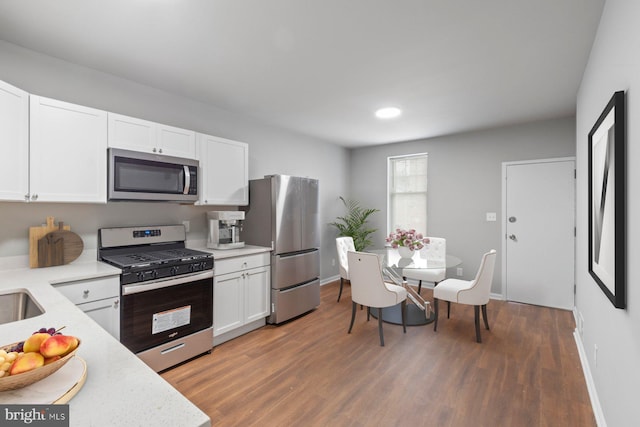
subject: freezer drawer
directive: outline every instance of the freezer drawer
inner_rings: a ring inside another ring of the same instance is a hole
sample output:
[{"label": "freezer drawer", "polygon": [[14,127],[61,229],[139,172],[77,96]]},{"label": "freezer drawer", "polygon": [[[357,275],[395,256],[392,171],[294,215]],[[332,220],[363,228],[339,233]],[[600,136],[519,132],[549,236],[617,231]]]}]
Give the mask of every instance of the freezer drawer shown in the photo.
[{"label": "freezer drawer", "polygon": [[300,253],[293,255],[276,255],[272,256],[272,288],[277,289],[283,289],[318,278],[320,273],[319,262],[320,261],[319,250],[316,249],[309,252]]},{"label": "freezer drawer", "polygon": [[273,324],[280,323],[312,310],[320,305],[320,281],[317,279],[311,282],[282,291],[273,289],[271,294],[272,310],[272,314],[268,319],[268,323]]}]

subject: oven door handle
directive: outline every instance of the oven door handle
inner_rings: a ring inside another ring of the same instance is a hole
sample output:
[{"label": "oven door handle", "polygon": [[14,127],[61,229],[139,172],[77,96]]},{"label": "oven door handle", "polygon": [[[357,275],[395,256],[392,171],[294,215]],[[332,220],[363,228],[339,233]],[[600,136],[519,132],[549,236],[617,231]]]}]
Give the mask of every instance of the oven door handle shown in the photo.
[{"label": "oven door handle", "polygon": [[126,285],[122,286],[122,295],[129,295],[142,292],[159,289],[195,281],[204,279],[213,278],[213,269],[205,272],[177,277],[164,280],[154,281],[150,283],[134,284]]}]

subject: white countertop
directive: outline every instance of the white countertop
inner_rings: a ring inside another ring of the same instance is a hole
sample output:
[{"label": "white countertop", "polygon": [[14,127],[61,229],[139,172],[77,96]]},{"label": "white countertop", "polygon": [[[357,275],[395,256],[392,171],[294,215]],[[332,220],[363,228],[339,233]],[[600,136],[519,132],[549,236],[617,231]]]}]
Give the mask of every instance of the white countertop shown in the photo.
[{"label": "white countertop", "polygon": [[244,256],[266,252],[270,252],[271,248],[267,247],[248,245],[243,246],[245,247],[234,249],[214,249],[203,247],[192,247],[195,249],[212,253],[214,257],[214,269],[215,267],[215,260],[218,259],[232,258],[233,257]]},{"label": "white countertop", "polygon": [[[83,387],[69,403],[70,413],[70,426],[211,426],[209,417],[195,406],[168,383],[55,289],[51,283],[88,279],[121,274],[120,270],[103,263],[93,261],[39,269],[17,269],[0,271],[0,294],[25,288],[43,308],[46,313],[32,318],[0,325],[0,345],[8,344],[26,339],[33,331],[43,327],[57,327],[66,326],[65,333],[76,336],[83,341],[77,353],[87,363],[87,379]],[[0,392],[0,403],[2,403],[2,392]]]}]

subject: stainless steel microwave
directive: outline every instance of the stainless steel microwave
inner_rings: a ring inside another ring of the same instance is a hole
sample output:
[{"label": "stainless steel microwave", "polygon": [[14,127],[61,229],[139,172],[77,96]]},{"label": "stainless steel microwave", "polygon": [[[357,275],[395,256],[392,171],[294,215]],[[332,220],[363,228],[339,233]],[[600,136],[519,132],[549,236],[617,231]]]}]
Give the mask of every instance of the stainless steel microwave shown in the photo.
[{"label": "stainless steel microwave", "polygon": [[183,203],[192,203],[198,200],[198,170],[199,162],[195,160],[113,148],[108,148],[108,199],[114,201],[124,200],[176,202]]}]

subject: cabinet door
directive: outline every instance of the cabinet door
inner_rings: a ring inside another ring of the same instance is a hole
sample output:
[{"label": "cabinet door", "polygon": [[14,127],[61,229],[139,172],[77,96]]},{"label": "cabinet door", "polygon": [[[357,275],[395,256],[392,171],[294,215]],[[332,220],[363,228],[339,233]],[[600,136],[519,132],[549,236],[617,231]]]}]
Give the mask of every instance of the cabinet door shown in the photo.
[{"label": "cabinet door", "polygon": [[270,312],[270,267],[263,267],[249,270],[244,274],[245,278],[245,319],[246,323],[269,316]]},{"label": "cabinet door", "polygon": [[115,297],[106,299],[80,304],[77,306],[104,329],[118,340],[120,335],[120,310],[119,297]]},{"label": "cabinet door", "polygon": [[214,336],[230,331],[243,325],[244,294],[242,273],[232,273],[214,277]]},{"label": "cabinet door", "polygon": [[196,151],[195,132],[136,118],[113,113],[108,113],[109,130],[108,143],[109,147],[119,148],[142,152],[152,153],[192,159],[196,159]]},{"label": "cabinet door", "polygon": [[29,127],[29,96],[27,92],[0,81],[0,153],[0,200],[17,201],[24,201],[29,191],[28,185]]},{"label": "cabinet door", "polygon": [[107,112],[46,98],[30,95],[30,192],[32,201],[55,202],[89,202],[106,203],[107,175]]},{"label": "cabinet door", "polygon": [[197,137],[198,145],[198,158],[200,162],[201,176],[201,192],[199,204],[208,205],[232,205],[237,206],[248,205],[249,201],[248,186],[248,144],[198,133]]},{"label": "cabinet door", "polygon": [[192,159],[196,159],[196,143],[195,132],[188,130],[159,124],[157,133],[158,137],[158,149],[160,154]]},{"label": "cabinet door", "polygon": [[143,152],[152,152],[156,147],[157,136],[155,123],[144,120],[112,113],[108,113],[108,146],[111,147]]}]

